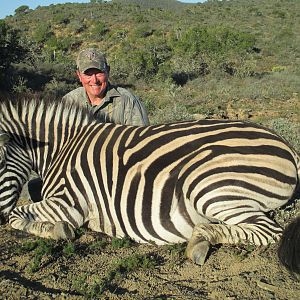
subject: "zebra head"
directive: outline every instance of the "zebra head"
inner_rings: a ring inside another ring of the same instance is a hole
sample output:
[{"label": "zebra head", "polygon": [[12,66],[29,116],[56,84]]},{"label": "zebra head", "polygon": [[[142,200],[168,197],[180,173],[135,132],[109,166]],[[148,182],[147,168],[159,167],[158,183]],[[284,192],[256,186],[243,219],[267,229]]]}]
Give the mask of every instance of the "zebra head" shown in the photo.
[{"label": "zebra head", "polygon": [[0,224],[6,223],[8,219],[8,215],[15,206],[20,194],[23,185],[25,181],[28,177],[30,172],[30,167],[29,162],[26,161],[17,147],[11,142],[11,138],[7,133],[0,131]]}]

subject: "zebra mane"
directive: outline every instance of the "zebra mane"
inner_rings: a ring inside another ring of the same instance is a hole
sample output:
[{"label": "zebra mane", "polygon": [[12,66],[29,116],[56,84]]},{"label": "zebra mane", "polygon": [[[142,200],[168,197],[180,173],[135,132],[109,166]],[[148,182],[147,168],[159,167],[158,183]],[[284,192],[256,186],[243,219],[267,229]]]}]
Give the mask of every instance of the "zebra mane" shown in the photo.
[{"label": "zebra mane", "polygon": [[92,112],[87,108],[81,107],[77,104],[52,100],[47,100],[32,98],[34,99],[11,99],[7,98],[2,100],[0,106],[0,129],[6,131],[4,125],[9,122],[13,122],[17,124],[27,124],[34,119],[36,124],[47,121],[50,122],[55,119],[60,124],[64,123],[68,125],[68,127],[75,127],[87,125],[97,121]]}]

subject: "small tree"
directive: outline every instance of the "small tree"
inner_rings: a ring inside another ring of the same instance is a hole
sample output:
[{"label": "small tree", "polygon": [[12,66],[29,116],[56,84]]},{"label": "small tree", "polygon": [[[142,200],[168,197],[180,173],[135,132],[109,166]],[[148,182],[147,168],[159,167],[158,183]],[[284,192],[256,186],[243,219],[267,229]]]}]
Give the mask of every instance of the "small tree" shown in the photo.
[{"label": "small tree", "polygon": [[8,25],[6,24],[4,20],[0,20],[0,72],[3,70],[8,69],[11,64],[20,62],[24,58],[27,53],[27,51],[23,46],[19,36],[19,32],[17,30],[13,29]]},{"label": "small tree", "polygon": [[29,7],[30,6],[24,5],[21,6],[16,9],[15,10],[15,14],[21,14],[26,13],[30,10]]},{"label": "small tree", "polygon": [[6,80],[4,80],[5,76],[9,74],[7,71],[13,63],[18,63],[25,58],[28,52],[27,48],[24,47],[22,42],[19,36],[19,32],[17,30],[13,29],[8,25],[6,24],[4,20],[0,20],[0,86],[3,85],[3,87],[7,89]]}]

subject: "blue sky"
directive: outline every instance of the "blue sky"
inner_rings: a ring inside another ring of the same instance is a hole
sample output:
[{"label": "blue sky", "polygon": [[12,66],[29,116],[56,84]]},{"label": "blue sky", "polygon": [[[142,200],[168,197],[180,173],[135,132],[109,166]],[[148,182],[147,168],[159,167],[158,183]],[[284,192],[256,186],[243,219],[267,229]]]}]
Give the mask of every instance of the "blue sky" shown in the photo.
[{"label": "blue sky", "polygon": [[[35,9],[38,6],[47,6],[51,4],[66,3],[71,3],[69,2],[78,3],[88,3],[91,1],[89,0],[29,0],[25,1],[15,0],[0,0],[0,19],[2,19],[9,15],[14,15],[14,10],[22,5],[26,5],[30,7],[31,9]],[[191,3],[204,2],[204,0],[179,0],[182,2]]]}]

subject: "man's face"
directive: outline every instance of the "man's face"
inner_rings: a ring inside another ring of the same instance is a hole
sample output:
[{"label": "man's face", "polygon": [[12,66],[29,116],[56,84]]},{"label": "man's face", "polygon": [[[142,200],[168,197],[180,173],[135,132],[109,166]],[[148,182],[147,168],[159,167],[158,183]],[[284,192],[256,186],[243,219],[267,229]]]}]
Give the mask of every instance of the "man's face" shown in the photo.
[{"label": "man's face", "polygon": [[90,99],[94,99],[95,97],[100,98],[104,98],[106,91],[108,83],[108,72],[106,71],[103,72],[98,69],[92,68],[87,70],[83,73],[77,71],[77,74]]}]

